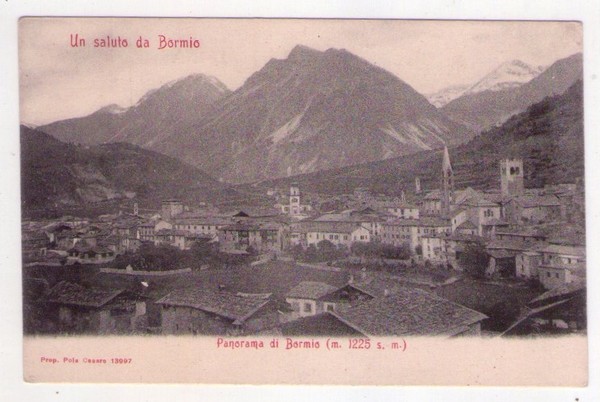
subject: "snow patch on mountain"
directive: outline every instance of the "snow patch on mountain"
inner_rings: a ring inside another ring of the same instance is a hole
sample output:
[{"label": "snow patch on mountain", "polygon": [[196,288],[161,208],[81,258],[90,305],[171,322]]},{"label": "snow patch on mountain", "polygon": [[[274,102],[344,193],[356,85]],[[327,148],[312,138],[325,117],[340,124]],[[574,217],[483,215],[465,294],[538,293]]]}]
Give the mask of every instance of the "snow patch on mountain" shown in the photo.
[{"label": "snow patch on mountain", "polygon": [[469,89],[470,85],[456,85],[448,87],[436,92],[425,95],[429,102],[438,108],[443,106],[453,100],[461,96],[465,91]]},{"label": "snow patch on mountain", "polygon": [[519,60],[511,60],[502,64],[482,78],[474,84],[466,85],[456,85],[448,87],[436,92],[426,95],[429,102],[439,108],[464,95],[470,95],[486,91],[498,91],[510,88],[516,88],[532,80],[544,71],[546,67],[540,66],[531,66]]},{"label": "snow patch on mountain", "polygon": [[281,141],[288,137],[295,131],[304,115],[304,112],[297,115],[270,135],[273,144],[276,144]]},{"label": "snow patch on mountain", "polygon": [[464,94],[472,94],[487,91],[497,91],[509,88],[517,87],[531,80],[539,75],[545,68],[541,66],[531,66],[519,60],[513,60],[504,63],[483,78],[466,91]]}]

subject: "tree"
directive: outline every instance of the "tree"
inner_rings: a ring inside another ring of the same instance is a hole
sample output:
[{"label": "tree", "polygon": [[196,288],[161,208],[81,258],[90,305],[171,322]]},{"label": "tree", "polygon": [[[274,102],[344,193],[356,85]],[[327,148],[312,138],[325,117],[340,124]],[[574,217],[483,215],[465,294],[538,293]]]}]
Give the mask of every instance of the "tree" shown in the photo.
[{"label": "tree", "polygon": [[468,244],[465,248],[462,256],[461,261],[466,272],[474,278],[484,278],[488,264],[489,258],[482,244],[472,243],[474,244]]}]

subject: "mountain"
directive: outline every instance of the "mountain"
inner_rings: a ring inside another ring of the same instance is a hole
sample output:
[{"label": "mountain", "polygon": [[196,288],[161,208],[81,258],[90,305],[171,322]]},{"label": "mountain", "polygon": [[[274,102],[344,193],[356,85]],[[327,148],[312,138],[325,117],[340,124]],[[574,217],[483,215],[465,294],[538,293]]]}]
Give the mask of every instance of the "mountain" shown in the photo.
[{"label": "mountain", "polygon": [[22,208],[25,214],[41,210],[46,212],[99,205],[105,202],[139,201],[140,206],[155,208],[159,206],[162,199],[175,197],[188,201],[206,200],[219,194],[233,196],[237,194],[203,172],[174,158],[166,156],[126,143],[115,143],[93,146],[83,146],[64,143],[41,131],[21,126],[21,170]]},{"label": "mountain", "polygon": [[430,103],[439,108],[445,105],[451,101],[459,97],[465,93],[470,87],[470,85],[456,85],[445,88],[434,93],[427,94],[426,96]]},{"label": "mountain", "polygon": [[[572,183],[584,176],[583,85],[580,79],[562,94],[547,98],[531,106],[521,113],[512,117],[499,127],[495,127],[475,137],[467,143],[450,149],[450,155],[455,177],[456,188],[460,189],[469,186],[480,189],[499,189],[499,162],[501,158],[514,157],[524,158],[525,187],[541,187],[547,184]],[[420,177],[423,189],[427,190],[438,188],[442,159],[441,150],[432,150],[381,161],[276,180],[267,181],[239,188],[261,192],[274,187],[287,188],[293,181],[306,191],[327,194],[351,193],[357,187],[369,188],[372,192],[398,196],[403,189],[410,193],[414,192],[414,177]]]},{"label": "mountain", "polygon": [[499,91],[505,89],[518,87],[525,83],[530,81],[539,75],[545,69],[541,66],[531,66],[519,60],[513,60],[502,64],[465,91],[464,96],[486,91]]},{"label": "mountain", "polygon": [[175,155],[225,181],[239,183],[310,172],[388,158],[466,141],[474,134],[450,120],[411,87],[390,73],[344,50],[330,49],[323,52],[297,45],[286,59],[271,59],[262,69],[250,76],[242,86],[217,104],[215,112],[207,116],[200,122],[167,138],[153,148],[166,154]]},{"label": "mountain", "polygon": [[456,85],[445,88],[437,92],[426,95],[429,101],[437,107],[442,107],[453,100],[465,95],[472,95],[480,92],[489,91],[499,91],[505,89],[518,87],[538,76],[544,69],[542,66],[531,66],[519,60],[512,60],[502,64],[489,73],[474,84],[468,85]]},{"label": "mountain", "polygon": [[[477,132],[488,129],[505,121],[511,116],[523,111],[533,104],[540,101],[546,97],[563,93],[576,81],[583,78],[583,65],[582,54],[579,53],[557,61],[536,77],[522,85],[494,91],[488,89],[481,92],[471,93],[466,93],[442,107],[441,111],[456,122],[467,126]],[[484,88],[477,85],[476,88]],[[488,84],[495,81],[491,80]]]},{"label": "mountain", "polygon": [[43,131],[65,142],[93,145],[111,142],[126,142],[152,149],[153,144],[176,132],[181,127],[186,127],[198,120],[204,115],[211,112],[213,104],[230,93],[229,89],[215,78],[201,74],[194,74],[179,80],[174,81],[146,93],[135,105],[128,108],[123,108],[116,105],[109,105],[88,116],[59,121],[38,128]]}]

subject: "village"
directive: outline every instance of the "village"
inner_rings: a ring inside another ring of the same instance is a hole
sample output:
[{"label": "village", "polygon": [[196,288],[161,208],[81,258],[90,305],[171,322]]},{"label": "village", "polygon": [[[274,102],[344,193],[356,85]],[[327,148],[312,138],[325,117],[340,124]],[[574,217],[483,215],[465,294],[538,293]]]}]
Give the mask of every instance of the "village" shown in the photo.
[{"label": "village", "polygon": [[423,191],[419,177],[414,177],[414,189],[402,189],[398,198],[370,193],[368,189],[356,188],[352,194],[323,196],[294,184],[288,188],[270,189],[266,194],[274,202],[261,208],[230,210],[207,204],[187,205],[179,199],[163,200],[160,211],[140,210],[136,202],[131,210],[92,218],[71,216],[42,220],[24,220],[22,225],[25,331],[32,334],[80,333],[103,334],[189,334],[223,336],[272,335],[299,336],[409,336],[413,335],[462,336],[525,336],[586,332],[585,207],[583,181],[525,189],[526,166],[522,159],[498,159],[499,188],[487,191],[456,187],[449,149],[444,148],[439,160],[439,188]]}]

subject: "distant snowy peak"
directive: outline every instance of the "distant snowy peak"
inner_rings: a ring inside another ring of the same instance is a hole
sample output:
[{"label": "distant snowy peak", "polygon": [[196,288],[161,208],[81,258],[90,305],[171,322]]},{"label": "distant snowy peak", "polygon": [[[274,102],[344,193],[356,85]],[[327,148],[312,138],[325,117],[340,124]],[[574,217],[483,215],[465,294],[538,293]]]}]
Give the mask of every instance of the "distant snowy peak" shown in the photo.
[{"label": "distant snowy peak", "polygon": [[129,109],[120,106],[116,104],[110,104],[98,110],[96,113],[97,113],[120,114],[125,112]]},{"label": "distant snowy peak", "polygon": [[520,86],[538,76],[545,68],[542,66],[531,66],[519,60],[512,60],[501,65],[483,78],[470,88],[465,91],[464,94],[473,94],[485,91],[497,91],[509,88],[514,88]]},{"label": "distant snowy peak", "polygon": [[429,101],[434,105],[439,108],[464,95],[470,95],[486,91],[498,91],[510,88],[516,88],[532,80],[544,71],[546,67],[540,66],[531,66],[519,60],[512,60],[502,64],[473,85],[456,85],[445,88],[437,92],[426,95]]},{"label": "distant snowy peak", "polygon": [[428,94],[426,96],[430,103],[439,108],[445,105],[451,101],[461,96],[464,92],[470,88],[470,85],[457,85],[448,87],[434,93]]}]

